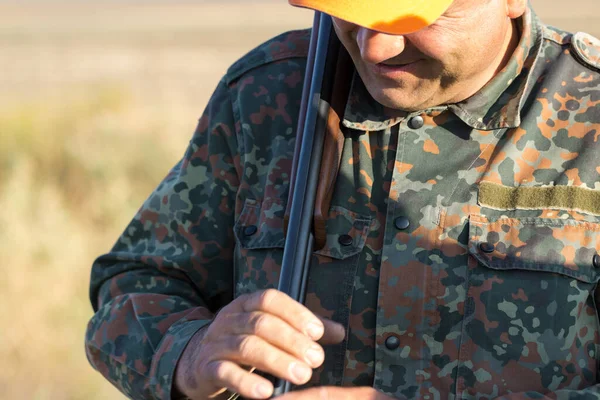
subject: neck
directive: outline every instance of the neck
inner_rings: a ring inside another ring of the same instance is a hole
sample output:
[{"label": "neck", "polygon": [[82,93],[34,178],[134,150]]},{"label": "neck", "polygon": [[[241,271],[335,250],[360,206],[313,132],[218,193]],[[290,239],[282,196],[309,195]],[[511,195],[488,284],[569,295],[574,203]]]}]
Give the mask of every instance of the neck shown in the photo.
[{"label": "neck", "polygon": [[508,63],[519,44],[520,38],[520,34],[517,22],[513,19],[511,22],[511,28],[507,30],[507,35],[506,39],[504,43],[504,52],[500,62],[494,74],[495,75],[499,73]]},{"label": "neck", "polygon": [[455,103],[462,101],[472,96],[476,93],[501,72],[503,68],[507,65],[518,46],[520,41],[520,33],[517,21],[511,20],[506,32],[505,37],[500,50],[494,60],[485,71],[478,75],[469,85],[470,90],[466,92],[462,92],[457,96],[453,98],[450,102]]}]

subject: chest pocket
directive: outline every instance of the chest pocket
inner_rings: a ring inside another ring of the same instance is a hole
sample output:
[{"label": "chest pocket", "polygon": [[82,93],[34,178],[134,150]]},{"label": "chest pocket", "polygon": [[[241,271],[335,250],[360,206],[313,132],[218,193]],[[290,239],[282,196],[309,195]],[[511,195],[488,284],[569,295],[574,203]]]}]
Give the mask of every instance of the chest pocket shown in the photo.
[{"label": "chest pocket", "polygon": [[[594,295],[600,275],[600,260],[597,256],[600,236],[600,224],[570,220],[539,218],[503,218],[493,221],[478,215],[471,215],[469,225],[469,262],[468,285],[460,360],[464,369],[488,378],[475,380],[464,388],[463,398],[470,398],[476,393],[499,394],[497,382],[505,382],[503,390],[509,392],[528,390],[544,392],[561,389],[579,389],[596,383],[599,332],[597,311]],[[514,380],[515,371],[524,378]]]},{"label": "chest pocket", "polygon": [[600,224],[570,220],[542,218],[525,218],[519,219],[501,218],[491,223],[483,216],[470,216],[470,229],[469,252],[488,268],[499,270],[508,270],[512,269],[547,272],[574,278],[583,283],[596,283],[600,275],[600,259],[595,257],[600,249]]},{"label": "chest pocket", "polygon": [[[261,201],[246,199],[240,216],[236,222],[234,228],[236,243],[234,266],[235,270],[235,296],[263,289],[277,287],[278,283],[285,241],[284,228],[285,205],[280,198],[266,198]],[[348,267],[354,267],[364,247],[369,231],[371,220],[370,216],[363,216],[341,207],[333,206],[330,210],[329,216],[326,226],[326,244],[324,248],[314,252],[313,257],[313,265],[321,265],[325,268],[341,264]]]}]

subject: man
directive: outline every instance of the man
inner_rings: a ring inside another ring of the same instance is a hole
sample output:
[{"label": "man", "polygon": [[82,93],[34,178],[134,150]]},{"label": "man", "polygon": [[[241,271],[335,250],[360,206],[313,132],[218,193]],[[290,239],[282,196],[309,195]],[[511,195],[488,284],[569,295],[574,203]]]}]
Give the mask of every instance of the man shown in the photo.
[{"label": "man", "polygon": [[305,306],[276,291],[284,241],[284,219],[309,32],[288,32],[257,48],[232,66],[219,84],[182,159],[149,198],[109,254],[99,257],[92,270],[91,299],[96,312],[87,329],[86,350],[92,365],[131,398],[227,398],[232,391],[248,398],[267,399],[273,386],[250,367],[302,385],[319,387],[291,392],[284,399],[341,399],[600,398],[597,380],[600,336],[596,297],[600,273],[600,51],[597,40],[583,33],[573,35],[542,25],[524,0],[289,0],[295,5],[314,8],[332,14],[336,33],[356,66],[340,128],[344,136],[340,167],[327,220],[326,245],[313,254]]}]

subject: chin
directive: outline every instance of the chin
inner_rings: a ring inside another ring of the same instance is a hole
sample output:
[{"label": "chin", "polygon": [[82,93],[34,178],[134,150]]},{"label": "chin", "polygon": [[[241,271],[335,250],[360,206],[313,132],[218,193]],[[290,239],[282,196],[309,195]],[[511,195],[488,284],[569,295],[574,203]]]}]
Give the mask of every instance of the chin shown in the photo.
[{"label": "chin", "polygon": [[393,95],[389,95],[385,93],[380,92],[373,94],[372,92],[372,97],[378,102],[387,108],[410,112],[417,111],[424,108],[420,105],[423,103],[411,97],[414,97],[409,95],[404,95],[401,93],[394,93]]},{"label": "chin", "polygon": [[416,97],[417,92],[405,89],[386,87],[382,87],[378,85],[367,85],[367,88],[373,99],[387,108],[410,112],[416,111],[424,109],[425,101],[417,96]]}]

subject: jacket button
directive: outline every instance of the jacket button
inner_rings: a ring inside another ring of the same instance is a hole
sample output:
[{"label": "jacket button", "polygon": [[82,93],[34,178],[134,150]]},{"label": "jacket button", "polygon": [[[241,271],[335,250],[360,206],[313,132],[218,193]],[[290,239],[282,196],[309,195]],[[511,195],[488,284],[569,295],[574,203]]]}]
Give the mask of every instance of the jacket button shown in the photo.
[{"label": "jacket button", "polygon": [[342,246],[350,246],[353,244],[353,240],[352,236],[346,234],[342,234],[344,235],[339,236],[338,241]]},{"label": "jacket button", "polygon": [[405,230],[410,226],[410,222],[408,218],[406,217],[399,217],[395,219],[394,223],[397,229],[401,230]]},{"label": "jacket button", "polygon": [[596,254],[593,258],[593,266],[596,268],[600,268],[600,255]]},{"label": "jacket button", "polygon": [[408,125],[411,129],[420,129],[424,124],[424,119],[420,116],[415,116],[409,120]]},{"label": "jacket button", "polygon": [[479,245],[480,250],[485,253],[492,253],[495,251],[495,247],[493,244],[486,242],[484,242]]},{"label": "jacket button", "polygon": [[250,225],[246,227],[245,227],[243,231],[243,234],[246,236],[251,236],[255,234],[258,230],[258,228],[254,225]]},{"label": "jacket button", "polygon": [[386,339],[385,344],[386,348],[390,350],[394,350],[398,348],[400,345],[400,340],[397,336],[391,335]]}]

